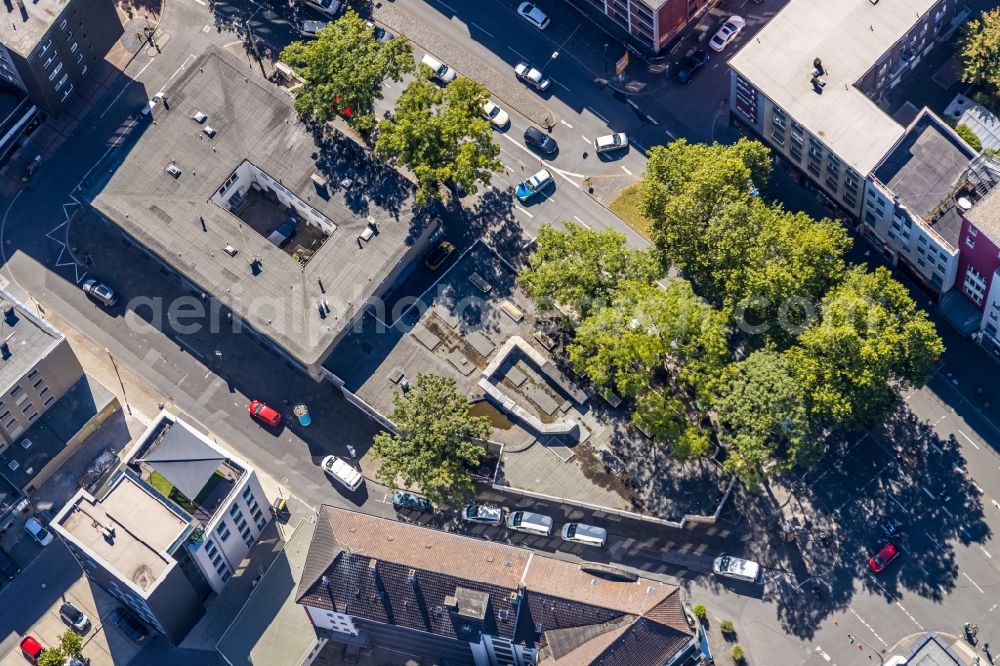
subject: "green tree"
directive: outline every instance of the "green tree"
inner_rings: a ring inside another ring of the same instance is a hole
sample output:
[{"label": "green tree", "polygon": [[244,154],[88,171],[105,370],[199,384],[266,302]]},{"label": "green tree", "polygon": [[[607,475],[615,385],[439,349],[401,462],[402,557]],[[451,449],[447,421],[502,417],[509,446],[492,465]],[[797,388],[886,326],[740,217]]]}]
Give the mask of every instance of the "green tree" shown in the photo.
[{"label": "green tree", "polygon": [[[750,197],[750,182],[761,185],[770,177],[770,157],[768,149],[761,143],[744,139],[731,146],[719,144],[689,144],[682,139],[665,146],[657,146],[651,149],[641,189],[643,214],[652,221],[651,234],[662,259],[689,276],[701,287],[720,266],[712,251],[714,240],[707,228],[715,217],[727,214],[736,218],[743,216]],[[728,225],[735,228],[737,222]]]},{"label": "green tree", "polygon": [[743,648],[738,644],[731,647],[730,654],[731,658],[735,664],[741,664],[745,662],[745,654]]},{"label": "green tree", "polygon": [[500,148],[494,141],[490,123],[482,117],[482,106],[489,94],[484,85],[460,76],[442,89],[429,81],[430,68],[420,65],[421,78],[410,83],[399,98],[392,118],[380,121],[375,150],[379,157],[395,165],[404,165],[415,174],[418,184],[416,197],[419,204],[425,205],[433,198],[441,198],[441,185],[461,188],[470,193],[476,193],[479,183],[488,184],[492,174],[503,169],[499,157]]},{"label": "green tree", "polygon": [[480,461],[484,452],[481,442],[487,439],[491,431],[488,418],[470,415],[468,400],[458,391],[454,379],[431,374],[419,374],[414,385],[407,393],[395,395],[389,419],[396,425],[396,434],[381,432],[374,439],[372,454],[379,463],[378,479],[387,485],[395,486],[400,479],[404,486],[417,485],[432,503],[444,503],[472,492],[473,488],[469,473]]},{"label": "green tree", "polygon": [[646,391],[655,372],[674,380],[674,386],[697,389],[707,386],[722,366],[728,354],[725,316],[696,296],[687,281],[674,280],[664,288],[647,282],[631,281],[621,284],[610,304],[596,311],[580,324],[567,351],[574,368],[586,375],[598,386],[613,386],[625,395],[638,396]]},{"label": "green tree", "polygon": [[965,27],[965,33],[960,42],[962,63],[962,78],[965,82],[983,85],[993,92],[1000,90],[1000,7],[981,14],[980,18],[969,21]]},{"label": "green tree", "polygon": [[754,487],[772,472],[783,471],[796,464],[813,462],[819,454],[818,439],[812,430],[802,389],[796,379],[793,366],[783,354],[770,350],[757,350],[743,361],[727,367],[718,388],[715,409],[722,431],[721,436],[728,446],[728,456],[725,462],[726,469],[739,477],[750,487]]},{"label": "green tree", "polygon": [[59,638],[60,644],[60,650],[68,657],[73,657],[78,659],[82,659],[83,640],[81,636],[71,629],[67,629]]},{"label": "green tree", "polygon": [[693,606],[692,611],[697,619],[703,622],[707,619],[707,609],[704,605],[700,603]]},{"label": "green tree", "polygon": [[382,98],[381,85],[387,77],[398,82],[406,72],[413,71],[414,67],[411,45],[403,36],[384,42],[375,39],[373,31],[360,16],[351,9],[347,9],[344,15],[318,32],[315,39],[294,42],[283,49],[280,56],[306,83],[296,92],[295,109],[302,119],[326,123],[347,108],[351,108],[351,115],[345,117],[351,125],[360,131],[367,132],[375,128],[374,101]]},{"label": "green tree", "polygon": [[628,248],[624,234],[613,230],[593,231],[581,225],[566,221],[561,230],[549,225],[543,225],[538,233],[535,250],[529,258],[528,265],[519,275],[519,282],[528,295],[547,308],[555,304],[572,307],[580,317],[586,317],[596,308],[608,303],[619,283],[632,280],[650,282],[656,279],[661,272],[650,251]]},{"label": "green tree", "polygon": [[37,662],[38,666],[64,666],[68,656],[60,648],[56,647],[55,648],[47,649],[42,653]]},{"label": "green tree", "polygon": [[978,136],[968,125],[960,124],[955,127],[956,132],[971,148],[977,152],[982,151],[982,143]]},{"label": "green tree", "polygon": [[871,427],[892,410],[899,400],[899,391],[923,385],[931,376],[935,360],[944,350],[943,343],[925,312],[917,308],[906,289],[882,266],[870,273],[860,266],[848,271],[842,283],[830,291],[821,305],[820,320],[799,336],[799,345],[786,352],[799,384],[803,388],[811,418],[824,424]]}]

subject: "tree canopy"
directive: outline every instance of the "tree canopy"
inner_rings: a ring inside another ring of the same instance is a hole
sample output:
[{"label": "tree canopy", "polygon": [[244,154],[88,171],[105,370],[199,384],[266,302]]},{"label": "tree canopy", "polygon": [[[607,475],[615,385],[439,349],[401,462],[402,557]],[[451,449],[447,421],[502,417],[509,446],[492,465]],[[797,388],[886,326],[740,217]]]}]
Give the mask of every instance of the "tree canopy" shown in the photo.
[{"label": "tree canopy", "polygon": [[375,128],[374,100],[382,99],[381,84],[387,77],[399,82],[404,74],[415,69],[410,43],[402,36],[384,42],[376,39],[371,27],[352,9],[347,9],[341,17],[318,32],[315,39],[293,42],[282,50],[280,59],[292,67],[306,83],[296,92],[295,109],[301,118],[325,123],[349,107],[351,113],[345,117],[351,125],[360,131],[368,131]]},{"label": "tree canopy", "polygon": [[862,267],[853,267],[847,272],[843,281],[831,290],[822,302],[819,321],[798,337],[798,345],[788,351],[798,382],[804,388],[811,414],[824,424],[871,427],[897,404],[900,390],[923,385],[931,376],[935,360],[944,350],[943,343],[925,312],[918,308],[904,287],[883,266],[870,273]]},{"label": "tree canopy", "polygon": [[619,284],[626,281],[653,281],[661,272],[650,251],[628,248],[624,234],[613,230],[594,231],[572,222],[565,222],[561,230],[546,224],[542,226],[536,239],[536,249],[529,258],[528,267],[518,275],[520,283],[530,297],[546,307],[556,304],[572,307],[582,318],[588,316],[591,311],[609,302]]},{"label": "tree canopy", "polygon": [[68,628],[59,638],[59,645],[45,650],[38,659],[38,666],[65,666],[66,661],[71,657],[78,659],[82,659],[82,652],[83,642],[81,636],[72,630]]},{"label": "tree canopy", "polygon": [[979,18],[969,21],[965,27],[965,34],[961,41],[962,78],[965,82],[985,85],[995,94],[1000,88],[1000,7],[983,13]]},{"label": "tree canopy", "polygon": [[422,205],[441,196],[440,185],[458,186],[470,193],[476,193],[479,183],[489,184],[492,173],[503,170],[499,157],[500,148],[494,141],[490,123],[482,117],[482,106],[489,94],[484,85],[459,76],[443,89],[427,80],[432,73],[426,65],[420,65],[421,78],[410,83],[399,98],[392,118],[380,122],[375,149],[377,155],[391,163],[404,165],[414,172],[418,182],[417,201]]},{"label": "tree canopy", "polygon": [[482,441],[489,437],[491,427],[488,418],[470,415],[468,400],[458,391],[454,379],[431,374],[420,374],[408,392],[394,395],[392,412],[387,416],[396,426],[397,433],[380,432],[374,439],[372,454],[380,465],[377,475],[380,481],[393,488],[401,479],[404,486],[417,485],[432,503],[443,503],[471,493],[473,488],[469,473],[479,464],[484,452]]}]

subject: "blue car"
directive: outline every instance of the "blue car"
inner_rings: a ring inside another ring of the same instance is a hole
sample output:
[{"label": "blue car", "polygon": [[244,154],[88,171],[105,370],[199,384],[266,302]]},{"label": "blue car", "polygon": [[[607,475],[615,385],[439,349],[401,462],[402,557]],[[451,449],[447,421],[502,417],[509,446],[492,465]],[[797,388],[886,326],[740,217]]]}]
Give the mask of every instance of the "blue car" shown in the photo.
[{"label": "blue car", "polygon": [[516,196],[522,203],[530,199],[554,182],[551,174],[547,169],[543,169],[520,183],[516,190]]}]

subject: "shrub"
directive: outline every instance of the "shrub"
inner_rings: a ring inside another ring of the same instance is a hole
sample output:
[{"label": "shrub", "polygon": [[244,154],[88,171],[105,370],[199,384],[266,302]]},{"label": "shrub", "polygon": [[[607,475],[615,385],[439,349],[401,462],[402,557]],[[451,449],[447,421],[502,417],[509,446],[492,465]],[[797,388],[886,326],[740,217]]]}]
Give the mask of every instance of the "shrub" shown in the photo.
[{"label": "shrub", "polygon": [[705,622],[707,616],[707,608],[702,604],[696,604],[692,609],[692,611],[699,621]]},{"label": "shrub", "polygon": [[962,124],[958,124],[955,129],[957,134],[977,152],[982,151],[982,145],[979,138],[969,126]]},{"label": "shrub", "polygon": [[720,630],[723,634],[730,635],[735,634],[735,630],[734,623],[730,620],[726,619],[721,621],[719,626]]},{"label": "shrub", "polygon": [[745,656],[743,648],[737,644],[732,647],[730,651],[730,655],[732,659],[735,664],[742,664],[745,660]]}]

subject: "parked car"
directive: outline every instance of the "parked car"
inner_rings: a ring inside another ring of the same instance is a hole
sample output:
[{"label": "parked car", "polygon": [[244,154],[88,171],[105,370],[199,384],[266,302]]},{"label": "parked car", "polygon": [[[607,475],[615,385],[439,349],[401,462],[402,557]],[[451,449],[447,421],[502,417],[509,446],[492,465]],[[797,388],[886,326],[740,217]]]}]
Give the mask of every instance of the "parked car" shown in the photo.
[{"label": "parked car", "polygon": [[517,12],[519,15],[540,30],[544,30],[550,23],[550,18],[540,9],[535,5],[529,2],[522,2],[518,7]]},{"label": "parked car", "polygon": [[463,519],[470,522],[480,523],[494,525],[500,525],[503,521],[503,510],[499,507],[486,505],[472,504],[465,507],[462,513]]},{"label": "parked car", "polygon": [[552,155],[556,153],[558,149],[558,144],[550,135],[533,126],[529,126],[525,131],[523,137],[527,146],[545,155]]},{"label": "parked car", "polygon": [[13,580],[21,571],[20,567],[16,562],[9,554],[2,550],[0,550],[0,573],[9,580]]},{"label": "parked car", "polygon": [[628,148],[629,142],[626,133],[617,132],[613,134],[597,137],[594,141],[594,145],[596,152],[600,153],[611,152]]},{"label": "parked car", "polygon": [[424,497],[403,491],[395,491],[393,495],[392,502],[395,509],[407,509],[419,511],[434,511],[431,503]]},{"label": "parked car", "polygon": [[306,4],[312,8],[331,17],[337,16],[341,9],[341,3],[337,0],[306,0]]},{"label": "parked car", "polygon": [[149,630],[129,611],[122,607],[117,607],[109,616],[110,622],[120,630],[124,636],[134,643],[139,644],[143,643],[149,636]]},{"label": "parked car", "polygon": [[522,182],[517,186],[515,194],[518,199],[522,202],[528,201],[540,192],[553,183],[553,177],[547,169],[543,169]]},{"label": "parked car", "polygon": [[29,635],[23,638],[20,643],[20,648],[24,657],[32,664],[37,664],[41,654],[46,651],[33,636]]},{"label": "parked car", "polygon": [[158,92],[151,97],[149,101],[145,104],[141,110],[141,114],[144,116],[150,117],[154,109],[165,101],[165,96],[162,92]]},{"label": "parked car", "polygon": [[305,37],[310,38],[315,38],[318,32],[330,24],[328,21],[312,20],[304,20],[300,22],[298,29],[299,33]]},{"label": "parked car", "polygon": [[550,536],[553,528],[553,521],[551,517],[545,515],[524,511],[516,511],[510,513],[506,522],[508,528],[519,531],[546,536]]},{"label": "parked car", "polygon": [[599,547],[604,547],[607,537],[607,531],[603,528],[575,522],[564,525],[561,531],[561,538],[566,541]]},{"label": "parked car", "polygon": [[717,52],[723,51],[731,42],[735,40],[746,24],[745,20],[741,16],[733,15],[723,24],[712,38],[709,43],[710,48]]},{"label": "parked car", "polygon": [[441,83],[445,84],[449,83],[456,78],[457,72],[452,68],[438,60],[429,54],[425,54],[421,59],[421,63],[429,67],[434,73],[434,78]]},{"label": "parked car", "polygon": [[96,279],[91,278],[84,281],[81,287],[84,292],[107,307],[112,307],[118,301],[118,296],[112,288]]},{"label": "parked car", "polygon": [[509,122],[509,115],[500,107],[490,100],[486,100],[483,105],[483,115],[496,128],[501,129],[507,126]]},{"label": "parked car", "polygon": [[248,406],[248,411],[251,416],[271,427],[277,427],[282,422],[282,415],[275,410],[259,400],[253,400]]},{"label": "parked car", "polygon": [[749,582],[757,582],[761,572],[761,568],[759,564],[755,562],[730,556],[722,556],[715,559],[713,563],[713,572],[717,575],[728,577]]},{"label": "parked car", "polygon": [[70,602],[66,602],[61,605],[59,612],[60,618],[79,633],[85,633],[90,625],[90,621],[88,617],[74,605]]},{"label": "parked car", "polygon": [[698,71],[699,71],[709,62],[710,58],[709,54],[703,49],[697,49],[682,61],[675,73],[675,78],[678,83],[685,84],[689,83]]},{"label": "parked car", "polygon": [[41,546],[48,546],[53,540],[53,535],[42,525],[38,519],[32,517],[27,519],[24,526],[25,531]]},{"label": "parked car", "polygon": [[899,556],[900,552],[898,548],[893,543],[889,543],[884,546],[874,555],[869,560],[869,565],[873,572],[878,573],[882,572],[891,562]]},{"label": "parked car", "polygon": [[364,478],[360,472],[344,460],[335,456],[331,455],[324,458],[321,463],[323,471],[351,491],[355,491],[362,485]]},{"label": "parked car", "polygon": [[448,258],[454,251],[454,245],[447,241],[442,241],[439,245],[432,250],[424,259],[425,266],[431,270],[437,270]]},{"label": "parked car", "polygon": [[395,36],[394,34],[370,21],[366,21],[366,25],[373,30],[373,34],[376,40],[384,43],[392,40]]},{"label": "parked car", "polygon": [[515,76],[524,83],[540,91],[545,91],[551,86],[551,80],[543,76],[541,72],[533,67],[528,62],[522,62],[515,66]]}]

